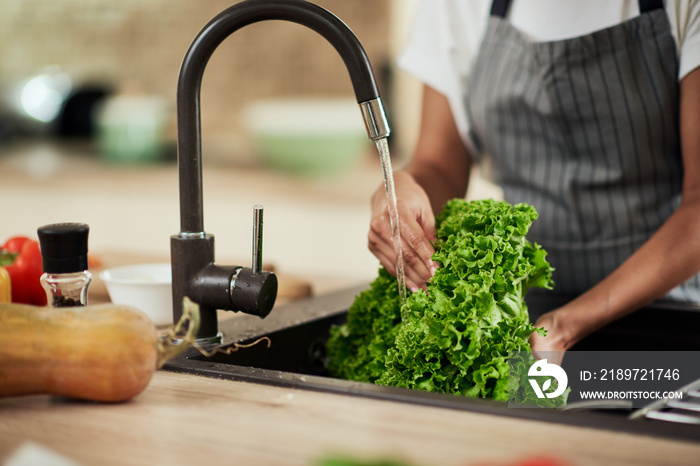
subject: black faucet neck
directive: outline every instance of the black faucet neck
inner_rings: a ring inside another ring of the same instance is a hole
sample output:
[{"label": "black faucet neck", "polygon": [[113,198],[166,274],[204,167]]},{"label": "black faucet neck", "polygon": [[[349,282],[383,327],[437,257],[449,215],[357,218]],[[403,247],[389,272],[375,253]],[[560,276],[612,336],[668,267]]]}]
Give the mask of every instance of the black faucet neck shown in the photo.
[{"label": "black faucet neck", "polygon": [[204,70],[212,54],[224,39],[242,27],[257,22],[268,20],[286,20],[301,24],[317,32],[332,44],[342,58],[348,70],[358,103],[363,103],[380,97],[370,62],[360,42],[344,22],[328,11],[312,3],[302,0],[244,0],[228,8],[212,19],[194,39],[184,58],[180,71],[177,90],[178,151],[180,176],[181,233],[203,233],[201,157],[200,92]]}]

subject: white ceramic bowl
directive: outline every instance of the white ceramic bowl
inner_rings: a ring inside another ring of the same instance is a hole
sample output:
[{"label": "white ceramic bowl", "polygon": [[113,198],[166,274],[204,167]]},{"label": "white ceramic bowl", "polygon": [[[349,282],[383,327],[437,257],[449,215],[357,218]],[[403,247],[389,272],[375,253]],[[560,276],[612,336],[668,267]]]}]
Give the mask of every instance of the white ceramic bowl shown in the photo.
[{"label": "white ceramic bowl", "polygon": [[123,266],[106,269],[98,275],[105,284],[112,302],[116,304],[130,305],[141,310],[158,326],[168,325],[172,323],[171,265],[167,263],[154,263]]}]

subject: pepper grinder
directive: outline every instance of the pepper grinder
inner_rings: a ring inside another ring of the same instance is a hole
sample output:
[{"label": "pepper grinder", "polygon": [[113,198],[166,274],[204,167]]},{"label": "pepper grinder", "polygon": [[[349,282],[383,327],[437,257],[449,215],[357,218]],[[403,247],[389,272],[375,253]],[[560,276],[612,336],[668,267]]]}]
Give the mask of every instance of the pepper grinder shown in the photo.
[{"label": "pepper grinder", "polygon": [[88,287],[92,279],[92,275],[88,271],[88,241],[89,225],[81,223],[56,223],[37,228],[42,255],[43,273],[40,280],[47,294],[47,300],[49,307],[66,307],[87,306]]}]

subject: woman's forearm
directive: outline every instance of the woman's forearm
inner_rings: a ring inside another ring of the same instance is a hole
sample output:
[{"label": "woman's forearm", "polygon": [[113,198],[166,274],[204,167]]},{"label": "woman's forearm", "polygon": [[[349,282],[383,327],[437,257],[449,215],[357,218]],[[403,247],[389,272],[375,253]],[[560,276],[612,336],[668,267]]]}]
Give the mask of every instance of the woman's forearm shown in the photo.
[{"label": "woman's forearm", "polygon": [[423,109],[419,136],[412,160],[404,172],[410,174],[426,193],[430,200],[433,211],[437,214],[448,200],[457,197],[464,197],[469,180],[470,164],[470,156],[463,143],[457,127],[447,98],[434,89],[428,86],[424,86],[422,105]]},{"label": "woman's forearm", "polygon": [[700,205],[689,202],[683,204],[647,242],[607,278],[572,302],[556,311],[558,330],[552,333],[558,334],[563,349],[567,349],[586,336],[611,322],[620,318],[662,297],[674,288],[700,271]]},{"label": "woman's forearm", "polygon": [[649,240],[610,275],[593,288],[565,306],[542,316],[537,322],[550,330],[547,338],[534,337],[537,346],[552,349],[567,349],[587,335],[612,322],[665,295],[674,288],[690,278],[700,270],[700,133],[696,130],[700,124],[700,68],[686,75],[680,86],[680,132],[684,171],[682,199],[681,205]]},{"label": "woman's forearm", "polygon": [[447,173],[438,165],[418,160],[416,160],[404,170],[410,174],[419,185],[424,189],[430,200],[433,211],[436,215],[440,212],[446,202],[451,199],[465,196],[468,184],[468,167],[466,175],[456,179],[452,173]]}]

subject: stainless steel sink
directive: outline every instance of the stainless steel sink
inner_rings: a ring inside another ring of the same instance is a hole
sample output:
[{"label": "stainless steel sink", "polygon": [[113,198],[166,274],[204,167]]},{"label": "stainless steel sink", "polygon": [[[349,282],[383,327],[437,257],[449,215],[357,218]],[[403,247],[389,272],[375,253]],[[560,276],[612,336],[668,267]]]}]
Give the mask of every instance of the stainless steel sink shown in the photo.
[{"label": "stainless steel sink", "polygon": [[[325,368],[325,344],[330,327],[344,322],[348,307],[364,286],[291,303],[277,308],[265,320],[244,314],[220,323],[220,328],[223,334],[223,343],[217,347],[224,349],[253,343],[264,336],[268,339],[230,353],[205,357],[194,349],[166,364],[164,370],[232,380],[379,399],[402,403],[424,405],[456,410],[462,410],[541,421],[567,424],[700,442],[700,425],[655,420],[628,409],[607,409],[593,408],[566,410],[509,408],[506,403],[410,390],[349,381],[330,377]],[[658,306],[644,309],[582,342],[577,349],[593,348],[611,350],[656,350],[681,349],[689,351],[700,351],[700,341],[695,332],[699,328],[700,316],[697,310],[681,306],[664,306],[664,322],[658,320]],[[531,314],[537,315],[561,304],[568,297],[533,294],[528,300]],[[687,334],[683,335],[678,329],[687,329]]]}]

